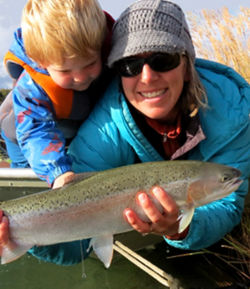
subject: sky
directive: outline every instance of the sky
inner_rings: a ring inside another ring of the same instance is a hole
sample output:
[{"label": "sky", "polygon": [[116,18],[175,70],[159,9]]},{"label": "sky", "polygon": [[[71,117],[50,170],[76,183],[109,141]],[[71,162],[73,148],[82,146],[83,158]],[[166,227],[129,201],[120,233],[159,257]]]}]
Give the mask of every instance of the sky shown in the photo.
[{"label": "sky", "polygon": [[[0,88],[11,88],[11,82],[10,78],[7,74],[2,61],[4,55],[8,49],[12,40],[13,32],[20,24],[21,13],[24,6],[27,0],[0,0],[0,38],[1,42],[0,49]],[[212,0],[208,1],[194,0],[171,0],[181,6],[184,12],[198,12],[202,9],[219,9],[223,7],[227,7],[231,13],[237,13],[240,6],[245,7],[249,7],[249,0]],[[100,5],[116,19],[125,8],[129,5],[135,1],[133,0],[99,0]]]}]

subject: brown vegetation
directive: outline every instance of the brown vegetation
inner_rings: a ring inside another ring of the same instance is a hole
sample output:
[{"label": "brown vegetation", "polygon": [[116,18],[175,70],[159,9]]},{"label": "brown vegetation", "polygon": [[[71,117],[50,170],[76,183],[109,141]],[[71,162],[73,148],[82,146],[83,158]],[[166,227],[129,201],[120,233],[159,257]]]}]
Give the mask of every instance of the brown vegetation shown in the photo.
[{"label": "brown vegetation", "polygon": [[198,56],[207,59],[217,61],[232,67],[249,82],[250,80],[250,49],[249,24],[250,8],[242,7],[240,8],[240,12],[236,15],[230,14],[228,9],[226,7],[220,10],[203,10],[199,13],[188,13],[188,21],[190,25],[192,37],[193,37],[195,48]]},{"label": "brown vegetation", "polygon": [[[232,67],[249,82],[250,80],[250,50],[249,23],[250,9],[245,7],[241,7],[240,12],[236,15],[230,14],[228,9],[224,8],[220,10],[203,10],[199,13],[188,13],[188,19],[197,55],[199,57],[219,62]],[[250,280],[250,205],[248,204],[245,208],[241,224],[231,233],[225,236],[220,252],[204,250],[203,253],[208,253],[212,254],[229,267],[243,280],[248,283]]]}]

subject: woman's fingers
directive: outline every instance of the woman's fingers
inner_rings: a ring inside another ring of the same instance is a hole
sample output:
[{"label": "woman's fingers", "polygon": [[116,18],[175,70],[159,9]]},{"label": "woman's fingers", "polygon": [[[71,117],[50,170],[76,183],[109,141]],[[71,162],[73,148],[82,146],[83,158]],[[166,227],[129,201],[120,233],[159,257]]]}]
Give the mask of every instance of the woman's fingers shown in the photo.
[{"label": "woman's fingers", "polygon": [[139,204],[143,209],[145,213],[149,220],[153,223],[157,223],[161,222],[162,218],[162,214],[152,201],[150,197],[144,192],[138,193],[137,200]]},{"label": "woman's fingers", "polygon": [[167,214],[168,218],[172,218],[174,220],[178,219],[179,213],[179,208],[176,203],[175,201],[165,190],[158,186],[156,186],[151,189],[151,193],[158,201],[161,205],[163,209],[163,216]]},{"label": "woman's fingers", "polygon": [[132,209],[127,208],[127,209],[124,210],[124,216],[128,223],[137,231],[142,234],[145,234],[150,232],[151,230],[151,224],[146,222],[142,221]]},{"label": "woman's fingers", "polygon": [[158,204],[156,204],[149,195],[142,191],[137,193],[137,203],[142,209],[146,216],[150,220],[147,222],[143,221],[132,209],[127,209],[123,212],[125,217],[128,222],[134,229],[143,234],[148,233],[153,233],[163,235],[173,235],[177,233],[179,224],[178,221],[178,215],[179,211],[178,207],[173,199],[161,188],[156,186],[157,187],[152,188],[151,193],[156,200]]}]

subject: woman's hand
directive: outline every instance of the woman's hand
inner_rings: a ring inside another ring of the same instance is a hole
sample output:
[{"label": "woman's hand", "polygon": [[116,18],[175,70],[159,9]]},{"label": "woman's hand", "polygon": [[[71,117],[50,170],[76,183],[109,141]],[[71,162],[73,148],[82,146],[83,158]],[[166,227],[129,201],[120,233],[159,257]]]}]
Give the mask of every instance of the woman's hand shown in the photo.
[{"label": "woman's hand", "polygon": [[2,254],[3,248],[6,246],[10,247],[12,246],[10,241],[9,238],[9,222],[7,217],[3,215],[3,211],[0,210],[0,257]]},{"label": "woman's hand", "polygon": [[178,234],[179,222],[179,209],[176,203],[171,196],[166,193],[161,187],[156,186],[151,189],[152,195],[157,199],[163,208],[163,212],[160,212],[149,197],[145,192],[138,192],[137,196],[138,202],[151,222],[150,223],[142,221],[133,210],[128,208],[124,210],[124,214],[125,218],[130,225],[141,234],[145,234],[152,233],[159,235],[164,235],[170,239],[180,239]]}]

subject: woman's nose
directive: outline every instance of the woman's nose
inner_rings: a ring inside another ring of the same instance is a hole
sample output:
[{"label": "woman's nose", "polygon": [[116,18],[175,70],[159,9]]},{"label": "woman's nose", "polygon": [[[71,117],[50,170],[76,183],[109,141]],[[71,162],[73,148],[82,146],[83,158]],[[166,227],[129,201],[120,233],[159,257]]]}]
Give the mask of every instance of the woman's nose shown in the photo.
[{"label": "woman's nose", "polygon": [[140,77],[141,78],[141,82],[146,83],[148,83],[157,79],[158,77],[158,72],[157,72],[152,69],[151,68],[148,64],[144,64],[142,70]]}]

